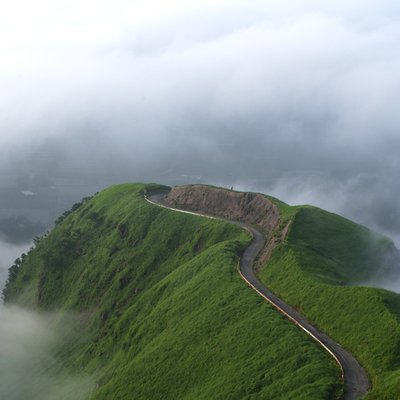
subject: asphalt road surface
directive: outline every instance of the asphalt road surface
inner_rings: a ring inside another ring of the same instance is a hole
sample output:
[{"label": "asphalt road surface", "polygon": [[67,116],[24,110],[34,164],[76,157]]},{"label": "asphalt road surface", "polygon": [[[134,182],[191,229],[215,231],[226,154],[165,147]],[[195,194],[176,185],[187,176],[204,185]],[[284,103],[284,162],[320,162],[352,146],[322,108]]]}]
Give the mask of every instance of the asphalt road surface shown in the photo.
[{"label": "asphalt road surface", "polygon": [[[337,343],[316,328],[304,317],[298,312],[278,297],[261,283],[256,276],[253,269],[254,263],[258,254],[265,244],[265,239],[262,233],[250,226],[241,222],[228,220],[228,222],[238,225],[250,232],[253,237],[252,243],[246,248],[240,262],[239,273],[249,286],[289,319],[309,335],[316,341],[334,358],[341,368],[344,387],[343,400],[355,400],[360,398],[366,394],[370,386],[369,380],[367,374],[354,357]],[[156,194],[145,198],[146,200],[155,205],[179,212],[216,219],[223,219],[200,213],[188,211],[170,207],[164,204],[163,200],[166,194]]]}]

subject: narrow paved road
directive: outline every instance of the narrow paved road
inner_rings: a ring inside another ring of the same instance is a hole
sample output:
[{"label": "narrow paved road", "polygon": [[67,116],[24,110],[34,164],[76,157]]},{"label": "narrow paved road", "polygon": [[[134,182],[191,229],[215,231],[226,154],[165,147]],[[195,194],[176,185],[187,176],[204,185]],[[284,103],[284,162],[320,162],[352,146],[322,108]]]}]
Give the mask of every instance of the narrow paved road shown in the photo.
[{"label": "narrow paved road", "polygon": [[[370,385],[369,380],[364,370],[353,356],[325,334],[321,332],[310,323],[298,312],[283,301],[262,284],[256,276],[253,270],[253,265],[258,254],[265,244],[265,239],[262,233],[250,226],[244,223],[236,221],[227,221],[240,226],[250,232],[253,237],[252,243],[248,246],[243,255],[240,262],[239,272],[242,277],[254,290],[283,314],[320,344],[335,360],[339,365],[341,369],[344,382],[344,389],[343,400],[355,400],[365,395],[368,391]],[[163,200],[166,194],[157,194],[149,197],[145,197],[148,202],[161,207],[184,213],[201,216],[214,219],[224,219],[199,213],[173,208],[163,204]]]}]

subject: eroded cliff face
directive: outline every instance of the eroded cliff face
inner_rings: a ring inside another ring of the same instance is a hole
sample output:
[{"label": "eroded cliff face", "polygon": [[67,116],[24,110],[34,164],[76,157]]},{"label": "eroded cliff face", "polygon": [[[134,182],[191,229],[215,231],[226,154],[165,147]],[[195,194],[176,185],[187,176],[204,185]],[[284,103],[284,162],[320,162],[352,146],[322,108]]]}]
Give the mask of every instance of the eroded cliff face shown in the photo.
[{"label": "eroded cliff face", "polygon": [[211,187],[203,185],[191,185],[172,188],[165,200],[168,205],[209,214],[233,220],[245,222],[249,224],[257,226],[262,229],[267,236],[276,228],[279,226],[279,212],[277,206],[264,196],[256,193],[236,192],[225,189]]},{"label": "eroded cliff face", "polygon": [[278,207],[267,198],[261,194],[245,192],[237,192],[226,189],[212,187],[204,185],[191,185],[187,186],[173,187],[164,200],[167,205],[174,207],[216,216],[232,220],[244,222],[254,226],[263,231],[266,237],[266,243],[259,256],[258,261],[255,266],[256,271],[260,270],[270,258],[274,249],[280,242],[284,240],[288,232],[290,222],[284,226],[280,226],[280,220]]}]

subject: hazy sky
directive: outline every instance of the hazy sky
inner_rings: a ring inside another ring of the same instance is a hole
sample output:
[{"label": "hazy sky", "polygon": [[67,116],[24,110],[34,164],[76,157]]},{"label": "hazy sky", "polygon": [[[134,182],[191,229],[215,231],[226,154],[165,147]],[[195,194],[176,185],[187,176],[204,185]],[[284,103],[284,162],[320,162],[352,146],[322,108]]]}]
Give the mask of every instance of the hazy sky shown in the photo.
[{"label": "hazy sky", "polygon": [[400,123],[399,103],[400,91],[400,4],[395,1],[217,1],[139,1],[97,0],[39,1],[15,0],[3,5],[0,16],[0,168],[29,170],[35,161],[42,160],[42,173],[51,176],[66,169],[72,177],[94,176],[105,181],[138,180],[171,183],[200,181],[271,193],[291,203],[311,203],[339,212],[400,239],[399,175]]},{"label": "hazy sky", "polygon": [[[343,214],[391,236],[400,244],[400,111],[400,5],[399,1],[289,0],[55,0],[14,0],[3,2],[0,12],[0,190],[18,179],[20,189],[29,182],[49,188],[49,182],[62,181],[68,192],[79,194],[85,189],[122,181],[156,181],[167,184],[205,182],[272,194],[290,203],[312,203]],[[35,381],[38,355],[53,362],[48,342],[60,337],[51,328],[46,318],[19,310],[0,306],[0,397],[15,400],[25,399]],[[81,394],[94,383],[87,379],[50,374],[41,377],[42,388],[50,398],[59,398],[78,389]],[[27,247],[3,243],[0,237],[0,287],[6,278],[6,268]],[[399,291],[399,277],[377,284]]]}]

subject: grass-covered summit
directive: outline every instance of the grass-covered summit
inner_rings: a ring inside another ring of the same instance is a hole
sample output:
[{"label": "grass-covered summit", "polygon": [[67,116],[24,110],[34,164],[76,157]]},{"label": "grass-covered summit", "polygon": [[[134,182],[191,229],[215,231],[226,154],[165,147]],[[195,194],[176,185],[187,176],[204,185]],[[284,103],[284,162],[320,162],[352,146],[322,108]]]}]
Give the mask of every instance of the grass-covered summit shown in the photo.
[{"label": "grass-covered summit", "polygon": [[260,277],[264,284],[272,289],[286,301],[300,310],[311,321],[352,353],[366,369],[372,380],[372,389],[366,399],[387,400],[400,399],[400,295],[386,290],[363,286],[363,283],[370,280],[391,267],[390,262],[394,260],[397,252],[391,240],[347,219],[312,206],[303,206],[291,207],[276,200],[282,218],[290,221],[290,227],[285,242],[277,247],[268,263],[262,266]]},{"label": "grass-covered summit", "polygon": [[[400,295],[386,290],[364,287],[364,283],[395,267],[398,262],[399,254],[391,240],[347,219],[312,206],[290,206],[276,199],[255,193],[251,194],[202,185],[174,187],[166,199],[173,205],[204,212],[209,210],[222,217],[230,216],[252,224],[267,234],[266,250],[262,251],[257,269],[261,281],[287,302],[299,310],[314,324],[351,352],[364,366],[371,378],[373,386],[367,397],[371,399],[400,399]],[[273,204],[278,209],[279,221],[274,218],[274,208],[262,201],[262,197]],[[269,212],[269,216],[260,215],[260,211]]]},{"label": "grass-covered summit", "polygon": [[127,184],[112,187],[83,202],[70,213],[66,213],[48,236],[41,240],[31,252],[13,267],[4,295],[7,303],[15,302],[44,311],[60,312],[68,311],[79,318],[80,340],[54,349],[59,368],[94,375],[96,383],[92,391],[92,399],[333,399],[340,395],[339,370],[330,356],[300,330],[291,324],[245,285],[237,272],[239,257],[250,240],[248,234],[238,227],[224,222],[174,212],[151,205],[144,200],[144,191],[157,189],[156,185]]}]

